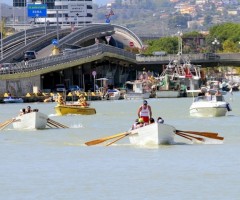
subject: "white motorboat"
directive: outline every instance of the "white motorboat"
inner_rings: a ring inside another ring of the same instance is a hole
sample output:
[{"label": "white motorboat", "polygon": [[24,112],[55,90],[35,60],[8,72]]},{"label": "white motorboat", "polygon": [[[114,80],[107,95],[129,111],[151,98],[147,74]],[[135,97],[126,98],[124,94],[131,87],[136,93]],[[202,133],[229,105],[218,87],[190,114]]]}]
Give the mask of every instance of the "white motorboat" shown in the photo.
[{"label": "white motorboat", "polygon": [[21,98],[8,97],[3,99],[4,103],[22,103],[25,101]]},{"label": "white motorboat", "polygon": [[26,113],[16,117],[13,123],[13,128],[18,129],[45,129],[47,124],[48,118],[48,116],[40,112],[35,112]]},{"label": "white motorboat", "polygon": [[209,96],[199,96],[194,98],[194,101],[190,107],[190,116],[197,117],[214,117],[225,116],[228,111],[231,111],[231,108],[229,103],[225,101],[223,96],[222,95],[220,96],[211,95]]},{"label": "white motorboat", "polygon": [[[127,88],[128,88],[125,95],[124,94],[124,98],[128,100],[133,99],[147,99],[149,98],[151,93],[150,90],[147,85],[147,82],[138,80],[132,82],[131,81],[127,81],[126,84]],[[131,89],[128,87],[129,85],[131,88]]]},{"label": "white motorboat", "polygon": [[110,100],[119,100],[120,98],[121,93],[120,92],[118,89],[108,89],[106,94],[104,96],[105,99]]},{"label": "white motorboat", "polygon": [[137,129],[131,130],[131,134],[129,136],[130,143],[136,145],[150,145],[169,144],[173,144],[174,142],[174,138],[176,130],[174,127],[166,124],[158,123],[152,123],[154,124],[147,125]]}]

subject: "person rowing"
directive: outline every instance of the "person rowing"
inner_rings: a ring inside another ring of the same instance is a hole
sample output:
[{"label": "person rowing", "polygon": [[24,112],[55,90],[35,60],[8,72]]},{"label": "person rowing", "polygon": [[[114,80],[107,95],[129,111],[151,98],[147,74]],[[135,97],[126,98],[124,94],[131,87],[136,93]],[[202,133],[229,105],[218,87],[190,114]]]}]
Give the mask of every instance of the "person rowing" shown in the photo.
[{"label": "person rowing", "polygon": [[143,102],[143,105],[140,106],[138,110],[138,118],[141,118],[145,121],[143,122],[148,124],[150,119],[151,117],[152,119],[152,110],[150,105],[148,105],[148,103],[145,99]]}]

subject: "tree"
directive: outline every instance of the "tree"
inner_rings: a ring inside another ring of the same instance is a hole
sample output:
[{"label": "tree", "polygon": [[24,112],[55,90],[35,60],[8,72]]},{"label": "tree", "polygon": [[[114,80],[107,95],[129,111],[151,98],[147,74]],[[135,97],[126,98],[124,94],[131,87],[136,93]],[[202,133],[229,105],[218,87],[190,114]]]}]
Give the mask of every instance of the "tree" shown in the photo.
[{"label": "tree", "polygon": [[176,37],[164,37],[166,38],[161,38],[157,40],[151,40],[147,42],[148,46],[148,47],[145,52],[145,54],[151,54],[156,51],[164,51],[171,54],[174,54],[178,52],[178,38]]},{"label": "tree", "polygon": [[223,45],[223,52],[227,53],[238,52],[239,52],[238,44],[233,42],[234,41],[227,39],[229,40],[226,40],[224,41],[222,47]]}]

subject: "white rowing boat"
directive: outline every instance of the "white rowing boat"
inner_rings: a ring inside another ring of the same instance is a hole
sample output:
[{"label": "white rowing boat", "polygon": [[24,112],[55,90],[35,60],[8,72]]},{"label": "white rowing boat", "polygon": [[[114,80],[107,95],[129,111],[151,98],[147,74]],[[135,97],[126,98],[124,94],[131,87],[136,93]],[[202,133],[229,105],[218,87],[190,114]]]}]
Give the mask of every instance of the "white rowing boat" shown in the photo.
[{"label": "white rowing boat", "polygon": [[131,130],[131,134],[129,136],[130,143],[136,145],[150,145],[169,144],[173,144],[174,142],[174,138],[176,130],[173,126],[165,124],[159,123],[152,123],[154,124],[147,125],[137,129]]},{"label": "white rowing boat", "polygon": [[45,129],[47,124],[48,116],[40,112],[30,112],[16,117],[13,123],[13,128],[18,129]]}]

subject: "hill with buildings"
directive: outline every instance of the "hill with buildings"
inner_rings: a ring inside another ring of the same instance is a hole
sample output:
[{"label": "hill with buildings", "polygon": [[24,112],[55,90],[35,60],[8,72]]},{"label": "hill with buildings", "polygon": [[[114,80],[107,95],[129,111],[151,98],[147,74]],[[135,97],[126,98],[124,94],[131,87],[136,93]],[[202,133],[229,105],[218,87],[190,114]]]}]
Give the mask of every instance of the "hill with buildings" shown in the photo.
[{"label": "hill with buildings", "polygon": [[165,36],[174,34],[180,30],[184,32],[195,31],[205,31],[214,25],[226,22],[233,22],[237,23],[240,22],[240,5],[239,0],[226,1],[218,0],[213,1],[203,0],[130,0],[115,0],[115,2],[104,6],[94,6],[94,12],[93,21],[103,23],[109,18],[110,23],[117,24],[125,26],[139,34],[148,34]]}]

